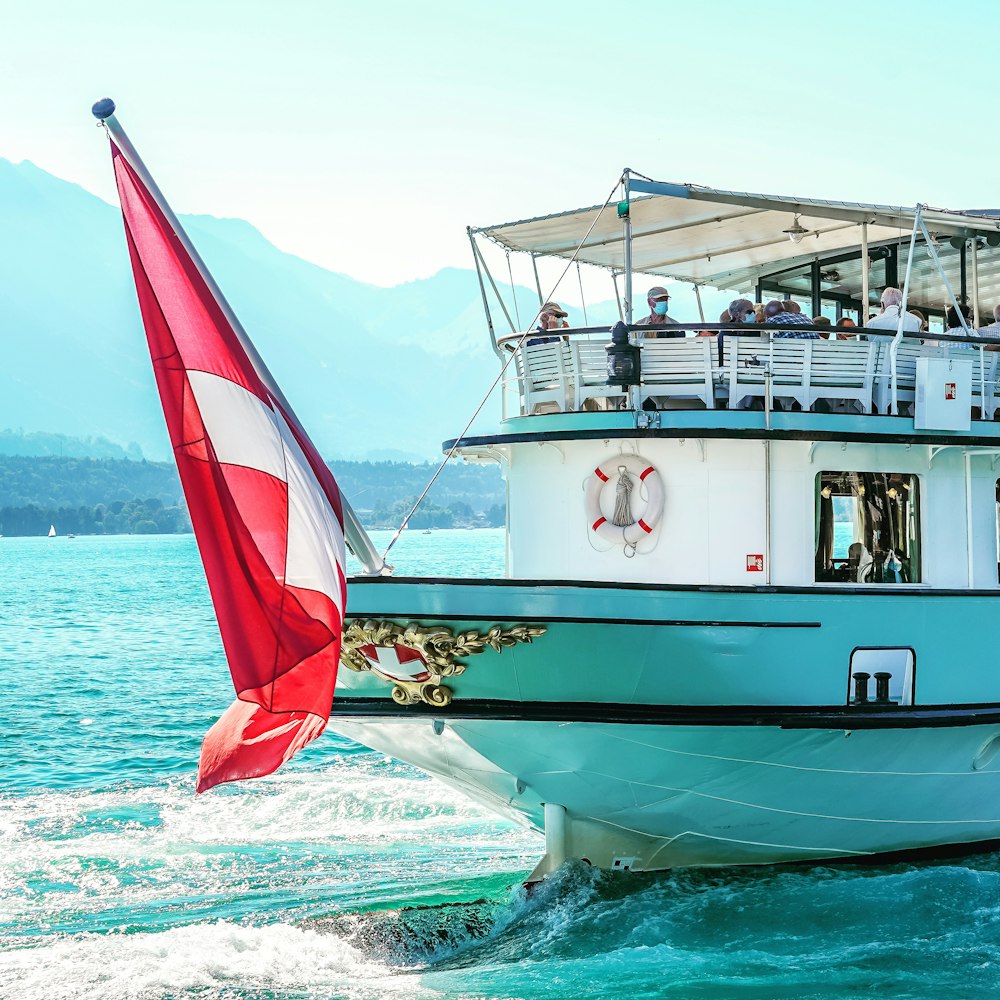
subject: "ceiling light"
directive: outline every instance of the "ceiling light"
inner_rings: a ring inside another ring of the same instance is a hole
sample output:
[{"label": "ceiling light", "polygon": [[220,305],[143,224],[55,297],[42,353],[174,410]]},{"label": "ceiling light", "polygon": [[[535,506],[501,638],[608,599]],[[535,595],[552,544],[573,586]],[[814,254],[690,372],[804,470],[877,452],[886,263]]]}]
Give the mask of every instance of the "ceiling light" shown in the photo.
[{"label": "ceiling light", "polygon": [[803,227],[800,223],[798,213],[794,217],[793,225],[787,229],[783,230],[783,233],[788,236],[791,241],[796,244],[800,243],[804,236],[808,234],[808,230]]}]

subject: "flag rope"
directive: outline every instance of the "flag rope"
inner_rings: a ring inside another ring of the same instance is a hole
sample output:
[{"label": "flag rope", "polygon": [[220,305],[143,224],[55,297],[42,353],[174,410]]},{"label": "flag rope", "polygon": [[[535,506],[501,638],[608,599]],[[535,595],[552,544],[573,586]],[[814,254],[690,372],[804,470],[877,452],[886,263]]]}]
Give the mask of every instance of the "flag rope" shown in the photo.
[{"label": "flag rope", "polygon": [[[414,503],[391,538],[381,557],[384,562],[389,553],[443,470],[459,448],[465,435],[478,416],[495,389],[501,382],[517,352],[534,328],[541,315],[544,305],[540,305],[535,315],[510,352],[499,373],[491,385],[420,495]],[[546,302],[551,300],[562,281],[577,260],[578,256],[602,215],[609,205],[617,189],[624,182],[624,171],[616,181],[585,235],[582,239],[546,298]]]}]

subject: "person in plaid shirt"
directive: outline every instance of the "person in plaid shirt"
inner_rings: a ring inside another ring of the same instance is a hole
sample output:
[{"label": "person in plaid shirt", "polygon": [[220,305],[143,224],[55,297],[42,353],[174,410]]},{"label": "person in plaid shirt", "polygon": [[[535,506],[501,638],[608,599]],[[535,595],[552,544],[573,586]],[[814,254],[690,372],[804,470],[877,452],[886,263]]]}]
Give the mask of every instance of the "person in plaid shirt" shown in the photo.
[{"label": "person in plaid shirt", "polygon": [[771,300],[766,305],[764,311],[766,325],[784,327],[789,328],[772,331],[772,336],[776,339],[780,338],[795,339],[819,339],[818,333],[813,329],[810,321],[799,312],[786,311],[784,304],[778,300]]}]

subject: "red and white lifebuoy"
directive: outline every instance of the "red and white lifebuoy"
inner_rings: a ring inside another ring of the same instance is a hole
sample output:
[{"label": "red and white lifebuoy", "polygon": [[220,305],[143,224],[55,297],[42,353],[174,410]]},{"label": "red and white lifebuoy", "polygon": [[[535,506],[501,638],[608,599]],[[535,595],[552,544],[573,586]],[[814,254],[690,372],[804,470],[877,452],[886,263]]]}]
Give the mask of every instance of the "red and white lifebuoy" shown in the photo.
[{"label": "red and white lifebuoy", "polygon": [[[598,466],[586,484],[585,504],[589,529],[605,540],[634,550],[637,544],[652,533],[663,513],[664,492],[661,478],[655,468],[647,461],[638,456],[623,456],[615,457]],[[646,495],[646,507],[637,521],[625,526],[614,525],[603,513],[601,502],[605,487],[611,482],[616,487],[620,466],[624,468],[634,481],[643,485]]]}]

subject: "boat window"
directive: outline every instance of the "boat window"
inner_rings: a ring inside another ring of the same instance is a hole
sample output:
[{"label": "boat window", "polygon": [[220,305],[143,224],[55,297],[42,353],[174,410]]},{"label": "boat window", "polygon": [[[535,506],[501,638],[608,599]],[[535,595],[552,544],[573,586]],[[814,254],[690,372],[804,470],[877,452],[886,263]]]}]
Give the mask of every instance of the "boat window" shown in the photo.
[{"label": "boat window", "polygon": [[816,479],[816,520],[815,581],[822,582],[887,584],[920,582],[919,520],[919,482],[916,476],[901,473],[824,471]]}]

